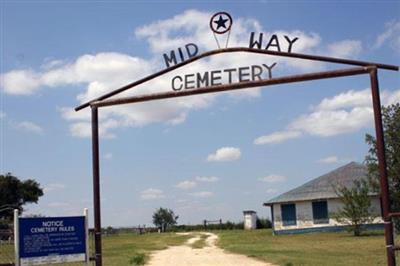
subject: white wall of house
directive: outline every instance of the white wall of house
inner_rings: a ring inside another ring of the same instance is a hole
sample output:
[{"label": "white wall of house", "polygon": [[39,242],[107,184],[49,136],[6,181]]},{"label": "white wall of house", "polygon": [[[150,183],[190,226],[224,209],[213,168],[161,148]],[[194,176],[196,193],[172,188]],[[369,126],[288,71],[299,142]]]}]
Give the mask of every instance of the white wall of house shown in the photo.
[{"label": "white wall of house", "polygon": [[[337,212],[343,205],[339,199],[328,199],[327,202],[329,222],[322,224],[314,224],[313,218],[312,203],[314,201],[305,201],[293,202],[296,206],[296,225],[284,226],[282,222],[281,208],[281,204],[273,204],[274,226],[274,230],[302,229],[307,228],[312,228],[332,226],[337,226],[344,225],[331,218],[329,214],[333,212]],[[378,216],[372,223],[382,223],[383,221],[381,217],[380,218],[381,213],[380,202],[378,197],[372,197],[371,200],[371,211]]]}]

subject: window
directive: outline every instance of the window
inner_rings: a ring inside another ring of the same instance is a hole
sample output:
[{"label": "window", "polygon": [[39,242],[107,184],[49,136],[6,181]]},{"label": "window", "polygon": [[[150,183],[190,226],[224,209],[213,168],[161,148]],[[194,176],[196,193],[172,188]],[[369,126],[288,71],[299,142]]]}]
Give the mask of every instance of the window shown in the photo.
[{"label": "window", "polygon": [[315,202],[312,202],[313,220],[315,225],[316,224],[322,224],[329,223],[327,201],[319,201]]},{"label": "window", "polygon": [[283,204],[281,205],[282,221],[284,226],[295,225],[296,225],[296,211],[295,204]]}]

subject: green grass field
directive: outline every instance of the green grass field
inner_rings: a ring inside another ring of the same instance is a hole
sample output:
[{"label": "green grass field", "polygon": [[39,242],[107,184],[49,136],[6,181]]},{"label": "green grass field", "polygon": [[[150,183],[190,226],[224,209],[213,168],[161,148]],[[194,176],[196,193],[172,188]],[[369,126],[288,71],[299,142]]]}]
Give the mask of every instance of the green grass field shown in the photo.
[{"label": "green grass field", "polygon": [[0,245],[0,263],[13,263],[14,261],[14,246],[12,243],[8,244],[7,242],[2,242]]},{"label": "green grass field", "polygon": [[200,249],[205,247],[206,245],[206,240],[208,237],[208,235],[202,234],[198,236],[200,237],[200,239],[196,241],[192,244],[190,246],[195,249]]},{"label": "green grass field", "polygon": [[148,255],[151,251],[164,249],[169,246],[180,245],[184,243],[190,236],[184,235],[178,235],[174,233],[165,233],[161,234],[155,233],[150,234],[139,235],[133,234],[125,234],[113,236],[103,237],[103,247],[104,257],[103,264],[109,266],[133,265],[135,264],[130,264],[131,259],[138,255],[143,254]]},{"label": "green grass field", "polygon": [[246,231],[239,230],[235,231],[222,231],[218,233],[220,237],[219,246],[233,253],[239,253],[265,261],[281,265],[302,265],[319,266],[324,265],[328,266],[332,265],[339,266],[360,265],[364,266],[371,265],[386,265],[386,257],[383,232],[381,232],[359,237],[355,237],[348,233],[321,233],[273,236],[271,230],[266,230]]},{"label": "green grass field", "polygon": [[[305,265],[316,266],[327,265],[343,266],[360,265],[364,266],[373,265],[386,265],[386,259],[383,233],[381,232],[359,237],[355,237],[348,233],[321,233],[292,235],[272,236],[271,230],[243,231],[239,230],[216,231],[220,238],[218,245],[229,252],[242,254],[279,265]],[[110,266],[135,265],[135,262],[147,261],[152,251],[164,249],[170,246],[182,244],[192,236],[180,235],[173,233],[166,233],[160,234],[155,233],[142,235],[130,234],[123,234],[103,237],[103,265]],[[0,263],[9,262],[13,256],[13,245],[0,245]],[[205,245],[204,241],[207,236],[202,236],[200,240],[193,245],[194,248],[201,248]],[[396,259],[400,262],[400,255]]]},{"label": "green grass field", "polygon": [[[182,235],[178,235],[174,233],[165,233],[161,234],[156,233],[139,235],[133,234],[125,234],[109,236],[103,236],[102,240],[103,256],[103,265],[110,266],[136,265],[135,261],[141,261],[142,259],[146,262],[151,251],[164,249],[169,246],[180,245],[184,243],[190,236]],[[2,244],[0,247],[0,263],[8,263],[13,261],[14,255],[14,246]],[[56,264],[59,265],[82,265],[82,263],[74,263],[72,264]],[[137,266],[142,264],[136,264]]]}]

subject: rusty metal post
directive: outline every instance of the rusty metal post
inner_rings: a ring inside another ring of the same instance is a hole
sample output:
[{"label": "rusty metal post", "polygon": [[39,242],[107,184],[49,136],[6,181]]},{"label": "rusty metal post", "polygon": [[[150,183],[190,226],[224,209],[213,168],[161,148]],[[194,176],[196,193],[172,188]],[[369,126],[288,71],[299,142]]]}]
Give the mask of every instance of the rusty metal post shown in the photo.
[{"label": "rusty metal post", "polygon": [[98,109],[95,105],[91,107],[92,115],[92,154],[93,176],[93,193],[94,215],[94,230],[95,252],[95,266],[102,266],[101,228],[101,220],[100,197],[100,178],[99,155],[99,148],[98,113]]},{"label": "rusty metal post", "polygon": [[396,266],[395,257],[392,221],[390,217],[390,200],[386,161],[385,148],[383,127],[382,123],[381,104],[380,100],[377,67],[370,69],[370,76],[372,96],[375,122],[376,139],[378,162],[379,168],[380,182],[380,186],[382,202],[384,224],[387,258],[388,266]]}]

